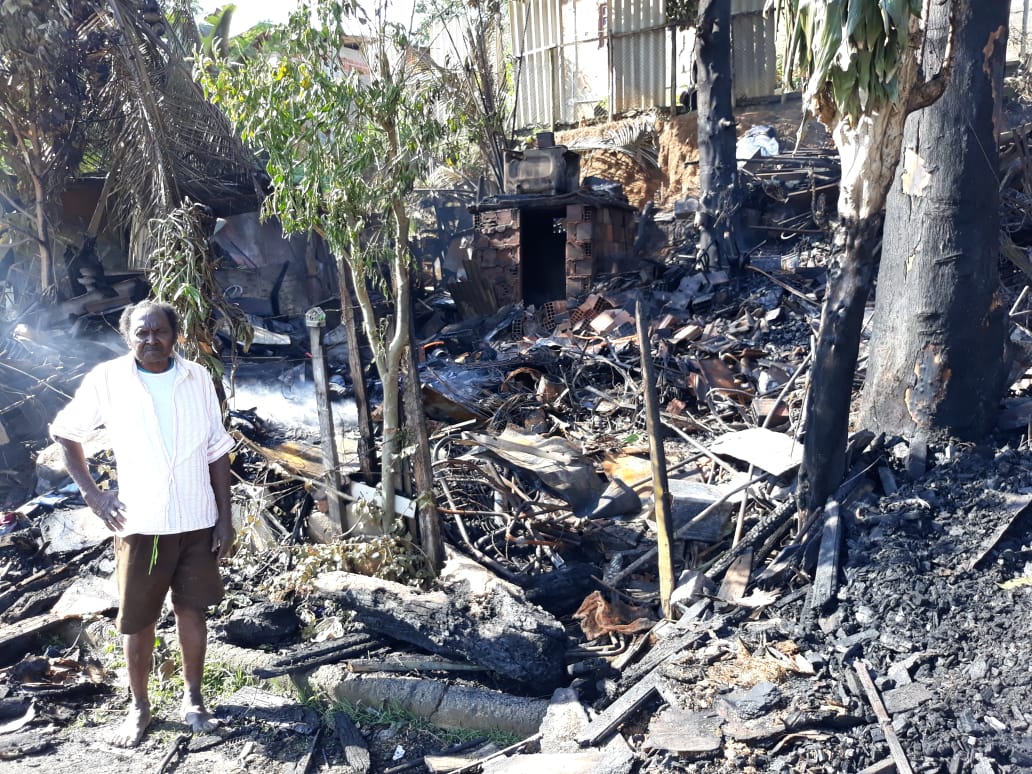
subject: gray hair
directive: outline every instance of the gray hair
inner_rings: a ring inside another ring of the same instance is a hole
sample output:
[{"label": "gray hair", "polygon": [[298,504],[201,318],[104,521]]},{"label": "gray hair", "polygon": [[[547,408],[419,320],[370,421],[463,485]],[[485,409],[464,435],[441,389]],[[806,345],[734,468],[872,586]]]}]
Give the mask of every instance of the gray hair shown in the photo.
[{"label": "gray hair", "polygon": [[152,300],[143,300],[136,304],[128,306],[122,312],[119,322],[119,329],[121,334],[126,342],[130,342],[130,333],[129,326],[132,315],[138,310],[151,309],[156,309],[164,313],[172,330],[174,338],[178,339],[180,332],[178,312],[168,303]]}]

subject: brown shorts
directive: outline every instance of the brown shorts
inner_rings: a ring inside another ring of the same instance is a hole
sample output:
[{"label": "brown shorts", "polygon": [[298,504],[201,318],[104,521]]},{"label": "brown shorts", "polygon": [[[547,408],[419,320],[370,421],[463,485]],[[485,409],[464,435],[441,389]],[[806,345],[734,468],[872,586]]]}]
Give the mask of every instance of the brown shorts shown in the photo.
[{"label": "brown shorts", "polygon": [[216,554],[211,551],[213,527],[179,534],[159,535],[157,563],[150,570],[154,535],[131,535],[115,538],[115,550],[119,596],[119,612],[115,623],[121,634],[135,634],[158,620],[166,594],[171,588],[173,605],[202,611],[222,600],[224,591],[218,568]]}]

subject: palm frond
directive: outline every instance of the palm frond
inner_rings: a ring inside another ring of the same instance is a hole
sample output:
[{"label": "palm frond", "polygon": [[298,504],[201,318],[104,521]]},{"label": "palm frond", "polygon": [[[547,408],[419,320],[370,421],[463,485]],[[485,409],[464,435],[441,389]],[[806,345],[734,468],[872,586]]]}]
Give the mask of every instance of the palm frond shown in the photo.
[{"label": "palm frond", "polygon": [[131,235],[130,260],[133,266],[147,266],[154,245],[148,223],[171,212],[185,198],[206,203],[219,215],[258,209],[259,199],[252,179],[257,165],[234,133],[225,117],[204,98],[183,58],[145,24],[132,0],[111,0],[92,22],[107,29],[112,43],[105,52],[110,67],[109,76],[96,95],[98,119],[110,131],[106,168],[111,180],[109,199],[115,219],[126,224]]},{"label": "palm frond", "polygon": [[649,170],[659,170],[658,147],[654,115],[646,115],[627,120],[611,128],[604,129],[598,136],[577,138],[568,145],[571,150],[580,151],[602,150],[619,152],[629,155],[643,168]]}]

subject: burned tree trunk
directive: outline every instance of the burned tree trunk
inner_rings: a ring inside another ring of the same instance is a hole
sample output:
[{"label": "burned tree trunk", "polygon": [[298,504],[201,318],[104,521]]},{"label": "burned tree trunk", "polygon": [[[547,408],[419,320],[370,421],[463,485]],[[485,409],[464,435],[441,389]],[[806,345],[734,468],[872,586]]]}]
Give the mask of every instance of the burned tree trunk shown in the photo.
[{"label": "burned tree trunk", "polygon": [[[972,440],[993,428],[1004,379],[1005,310],[998,299],[999,190],[995,117],[999,112],[1007,35],[1008,3],[1004,0],[987,0],[961,17],[953,57],[953,76],[941,100],[908,118],[904,138],[904,158],[888,198],[882,262],[879,277],[867,378],[862,398],[862,422],[871,429],[912,437],[942,432]],[[929,21],[928,50],[941,58],[949,23],[947,7],[933,3]]]},{"label": "burned tree trunk", "polygon": [[873,109],[843,116],[837,103],[830,102],[833,92],[827,81],[814,97],[820,119],[830,126],[842,169],[838,204],[839,222],[837,229],[840,248],[837,268],[830,275],[806,403],[806,435],[797,496],[801,526],[807,523],[837,487],[843,468],[853,380],[865,306],[874,276],[885,203],[901,154],[906,116],[931,104],[941,96],[949,80],[955,31],[970,4],[967,0],[955,0],[949,4],[949,29],[945,53],[937,70],[912,50],[923,51],[923,28],[917,16],[908,17],[908,51],[900,57],[895,97]]},{"label": "burned tree trunk", "polygon": [[362,336],[356,313],[356,302],[354,296],[354,278],[346,261],[340,261],[338,266],[341,301],[342,323],[345,327],[348,355],[358,419],[359,437],[358,452],[360,471],[370,478],[377,466],[376,450],[372,411],[369,401],[362,355]]},{"label": "burned tree trunk", "polygon": [[731,0],[702,0],[699,5],[696,54],[698,109],[699,182],[701,194],[700,208],[697,221],[700,229],[699,257],[709,267],[736,268],[740,261],[735,239],[740,194],[737,183],[736,138],[732,104],[731,29]]},{"label": "burned tree trunk", "polygon": [[815,359],[810,379],[807,401],[807,430],[804,442],[803,463],[799,472],[798,495],[801,512],[808,514],[823,506],[826,498],[839,483],[845,467],[845,451],[853,378],[860,343],[864,310],[877,266],[876,246],[881,232],[882,218],[876,213],[839,224],[839,233],[844,241],[839,259],[828,282],[828,296],[825,300],[816,350],[821,355]]}]

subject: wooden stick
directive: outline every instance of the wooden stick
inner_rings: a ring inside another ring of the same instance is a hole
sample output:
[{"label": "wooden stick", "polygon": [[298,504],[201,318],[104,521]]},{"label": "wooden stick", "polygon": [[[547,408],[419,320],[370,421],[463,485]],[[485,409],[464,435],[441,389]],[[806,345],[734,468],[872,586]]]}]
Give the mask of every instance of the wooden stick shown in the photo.
[{"label": "wooden stick", "polygon": [[175,757],[185,750],[190,740],[190,735],[186,734],[179,734],[173,741],[168,751],[156,769],[155,774],[163,774],[167,767]]},{"label": "wooden stick", "polygon": [[913,770],[892,725],[891,719],[874,684],[864,660],[856,659],[853,665],[881,727],[884,734],[897,769],[899,774],[913,774]]},{"label": "wooden stick", "polygon": [[537,733],[525,739],[484,758],[473,761],[467,765],[452,771],[451,774],[469,774],[474,771],[479,770],[483,763],[505,756],[518,751],[530,744],[539,741],[541,737],[541,733]]},{"label": "wooden stick", "polygon": [[335,432],[328,392],[328,374],[321,339],[326,317],[322,309],[315,306],[304,315],[308,330],[313,369],[313,382],[315,389],[320,429],[320,440],[323,458],[325,491],[331,520],[343,531],[345,525],[342,516],[341,504],[337,494],[341,488],[340,476],[335,437]]},{"label": "wooden stick", "polygon": [[636,306],[636,321],[643,378],[643,387],[647,430],[649,438],[653,481],[653,499],[655,507],[657,534],[657,546],[661,609],[665,618],[672,618],[671,596],[676,582],[673,569],[672,544],[672,498],[668,485],[665,453],[662,436],[662,425],[650,345],[640,297]]},{"label": "wooden stick", "polygon": [[[725,503],[731,496],[761,480],[766,474],[745,482],[724,494],[685,524],[674,534],[674,539],[681,539],[682,533],[686,534],[689,529],[701,522],[719,507]],[[657,548],[651,548],[610,579],[609,582],[614,585],[653,558],[657,552]]]}]

